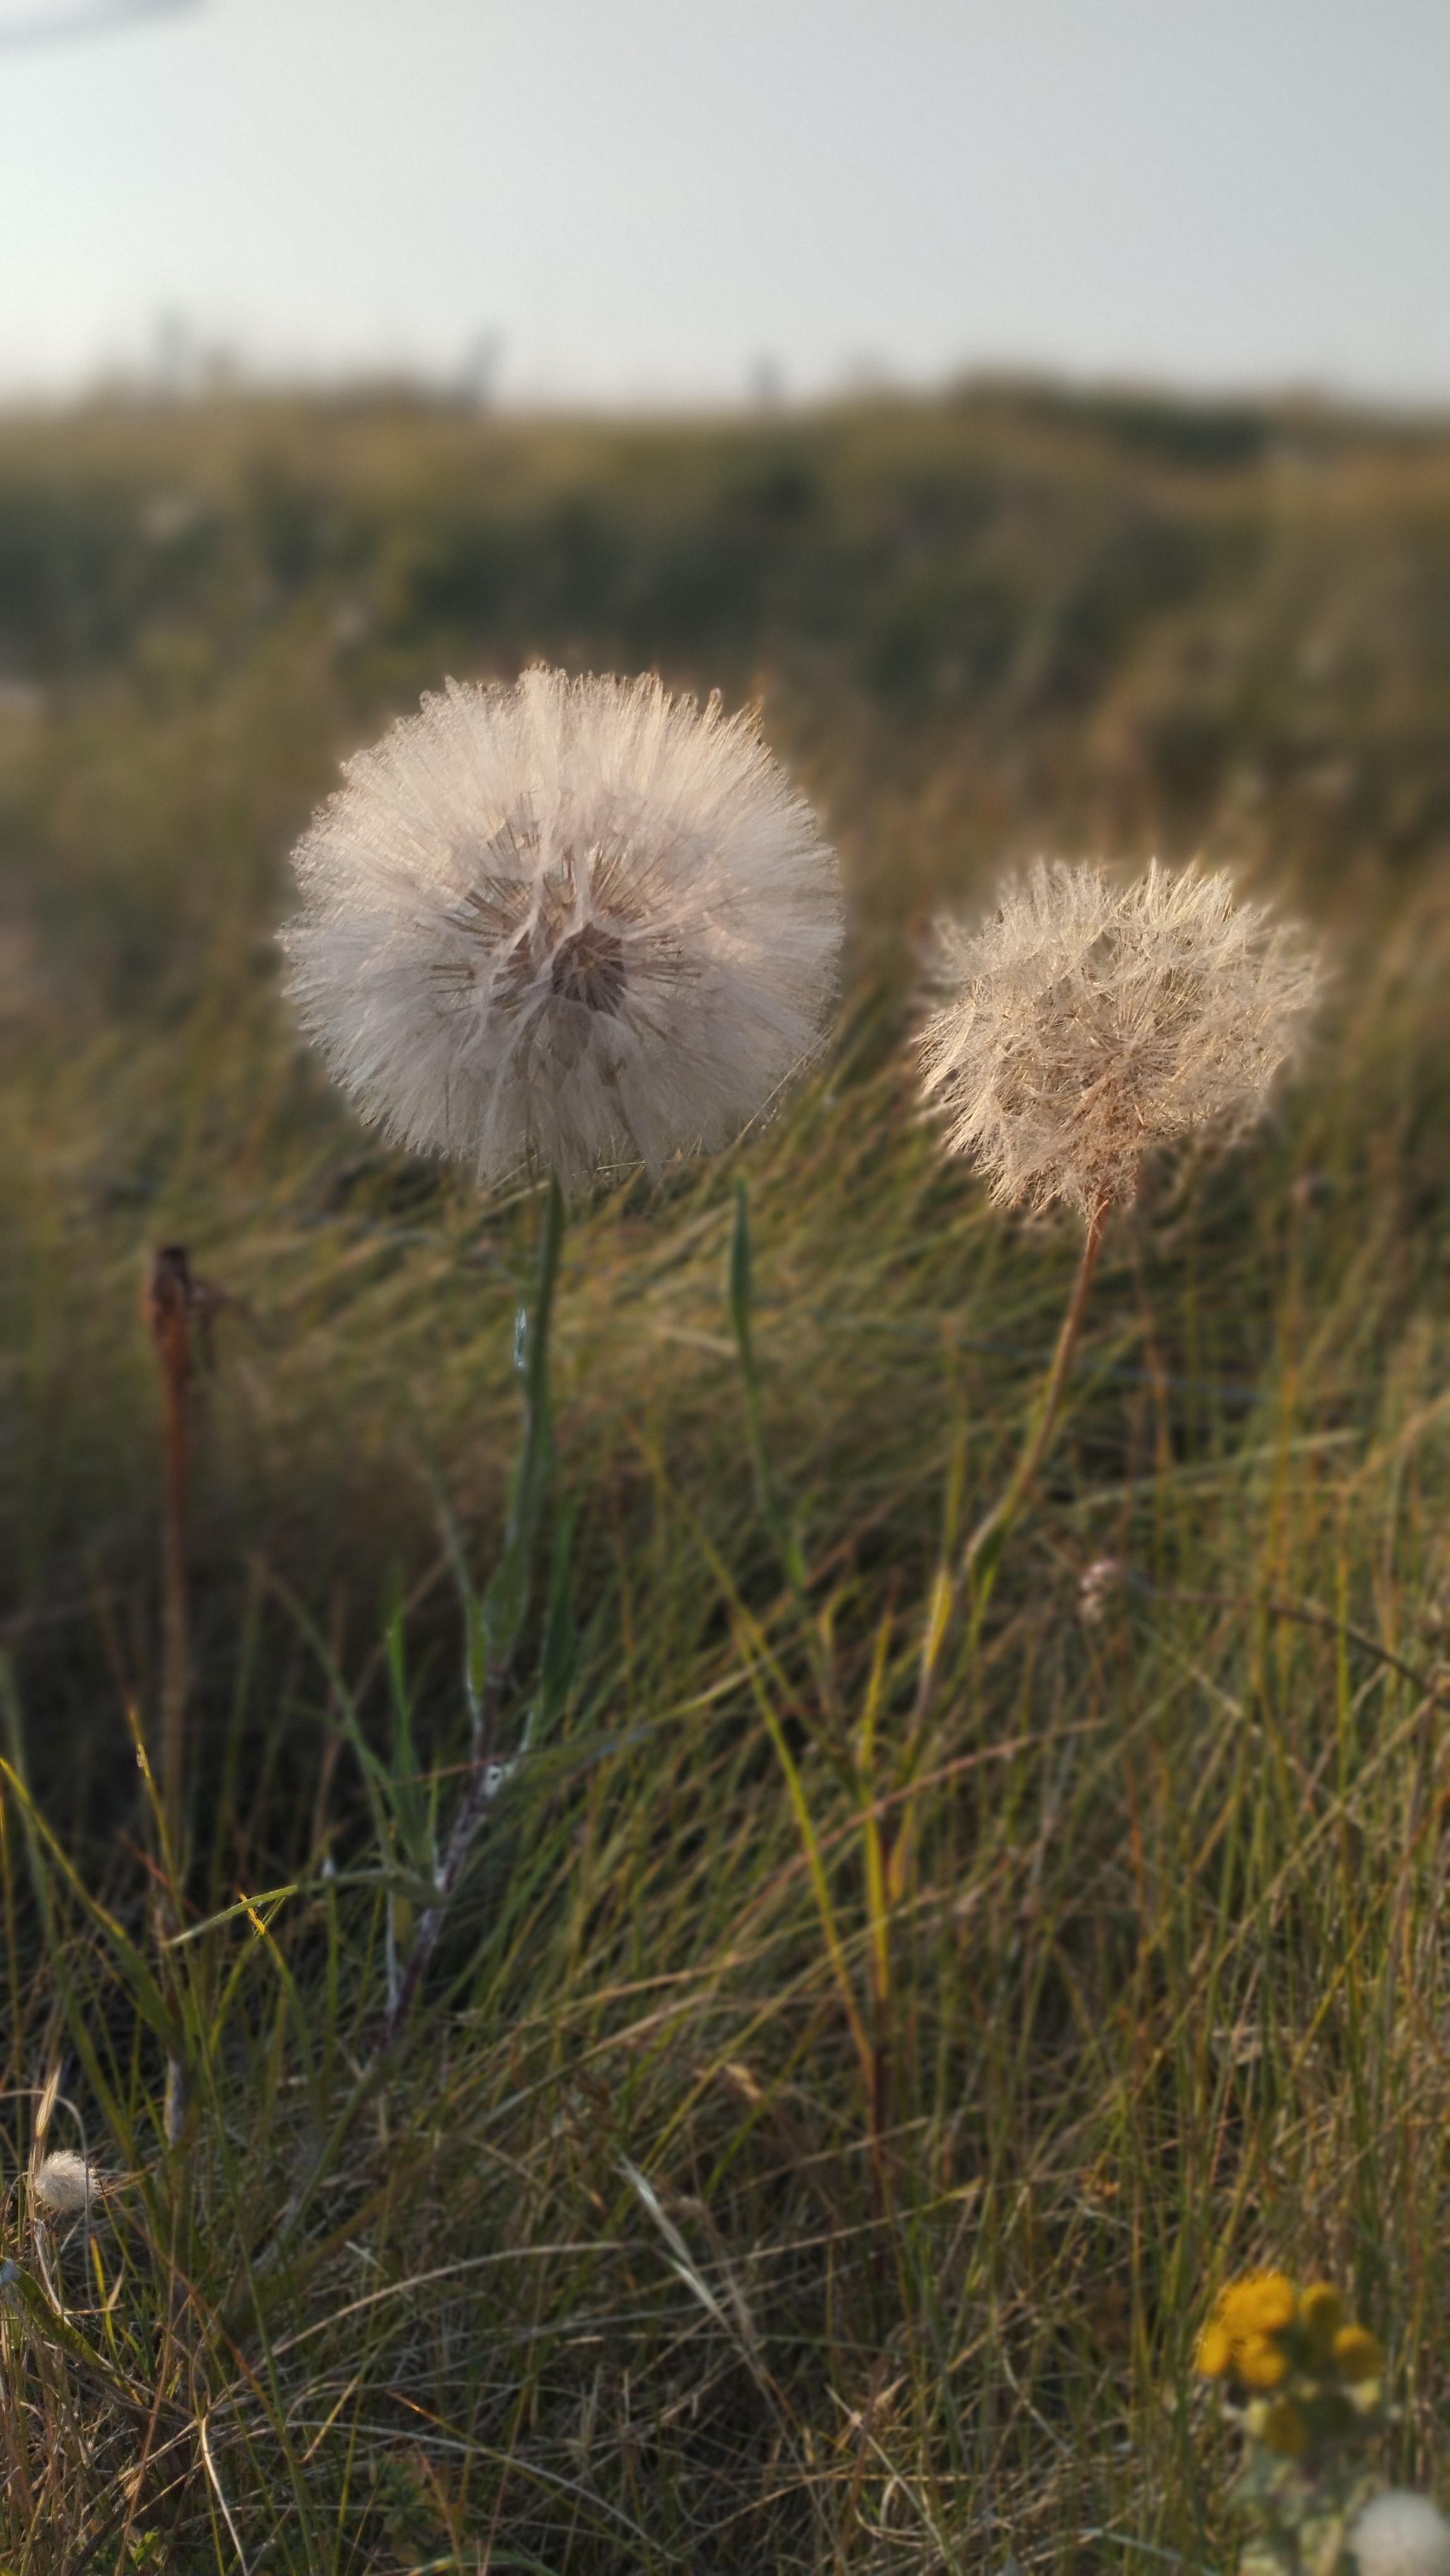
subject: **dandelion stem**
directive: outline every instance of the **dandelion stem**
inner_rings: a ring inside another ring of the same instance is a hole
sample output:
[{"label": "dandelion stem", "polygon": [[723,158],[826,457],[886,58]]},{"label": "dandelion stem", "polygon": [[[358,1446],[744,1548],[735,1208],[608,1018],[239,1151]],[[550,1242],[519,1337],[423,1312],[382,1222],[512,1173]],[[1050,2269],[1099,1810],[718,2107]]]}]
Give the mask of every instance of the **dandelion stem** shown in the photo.
[{"label": "dandelion stem", "polygon": [[[410,2019],[475,1841],[505,1780],[516,1772],[523,1749],[504,1762],[498,1757],[498,1735],[514,1652],[527,1614],[538,1528],[553,1474],[554,1460],[548,1374],[551,1319],[565,1224],[564,1199],[557,1175],[551,1175],[535,1295],[526,1317],[522,1340],[525,1411],[524,1436],[511,1490],[509,1516],[501,1556],[481,1601],[469,1592],[465,1679],[473,1725],[472,1752],[464,1794],[413,1943],[374,2048],[316,2150],[271,2237],[236,2284],[222,2312],[222,2331],[234,2340],[260,2311],[262,2276],[278,2266],[364,2107],[402,2061],[408,2044]],[[558,1626],[567,1614],[567,1550],[572,1523],[566,1513],[556,1546],[555,1577],[545,1621],[536,1706],[547,1710],[560,1684]]]},{"label": "dandelion stem", "polygon": [[524,1331],[525,1431],[511,1496],[509,1519],[501,1558],[483,1599],[470,1614],[465,1670],[473,1719],[472,1755],[466,1788],[437,1874],[435,1895],[420,1917],[412,1946],[385,2022],[380,2054],[391,2051],[407,2021],[474,1843],[507,1773],[497,1754],[499,1720],[512,1657],[528,1607],[537,1532],[553,1463],[548,1377],[549,1335],[564,1227],[564,1202],[557,1176],[551,1174],[535,1301]]},{"label": "dandelion stem", "polygon": [[467,1786],[438,1871],[436,1896],[423,1912],[384,2027],[380,2055],[385,2056],[396,2044],[410,2013],[474,1843],[501,1784],[501,1769],[494,1755],[505,1675],[497,1668],[490,1673],[482,1700],[475,1755],[469,1770]]},{"label": "dandelion stem", "polygon": [[955,1607],[964,1589],[973,1590],[973,1637],[977,1631],[991,1592],[1002,1547],[1046,1451],[1060,1411],[1067,1380],[1077,1348],[1112,1201],[1107,1195],[1100,1197],[1089,1216],[1077,1272],[1049,1369],[1031,1412],[1018,1461],[1005,1491],[976,1525],[966,1543],[955,1576],[947,1567],[924,1648],[915,1717],[917,1731],[924,1724],[932,1699],[945,1637]]},{"label": "dandelion stem", "polygon": [[1110,1202],[1106,1197],[1098,1202],[1089,1220],[1073,1289],[1061,1326],[1053,1360],[1029,1422],[1022,1452],[1006,1492],[972,1532],[962,1556],[962,1579],[989,1583],[1001,1545],[1040,1463],[1057,1420],[1068,1375],[1079,1341],[1088,1299],[1099,1258]]}]

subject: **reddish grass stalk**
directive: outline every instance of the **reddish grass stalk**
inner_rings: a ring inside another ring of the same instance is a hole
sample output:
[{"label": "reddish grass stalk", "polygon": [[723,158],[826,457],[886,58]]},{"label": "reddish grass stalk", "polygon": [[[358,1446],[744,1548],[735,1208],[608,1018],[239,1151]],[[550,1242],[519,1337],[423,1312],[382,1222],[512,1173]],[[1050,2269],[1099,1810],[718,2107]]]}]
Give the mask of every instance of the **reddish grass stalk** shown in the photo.
[{"label": "reddish grass stalk", "polygon": [[990,1539],[1014,1519],[1045,1452],[1057,1419],[1071,1364],[1076,1353],[1111,1203],[1106,1197],[1098,1203],[1089,1221],[1070,1300],[1063,1319],[1050,1370],[1029,1423],[1026,1439],[1011,1481],[999,1501],[974,1529],[963,1556],[962,1577],[967,1580],[976,1568]]},{"label": "reddish grass stalk", "polygon": [[977,1618],[986,1605],[1002,1544],[1024,1500],[1050,1441],[1079,1341],[1112,1201],[1104,1196],[1089,1217],[1078,1269],[1049,1370],[1031,1413],[1021,1453],[1006,1489],[972,1531],[955,1574],[946,1573],[946,1598],[935,1606],[923,1656],[914,1723],[918,1731],[929,1713],[943,1643],[953,1611],[964,1590],[977,1583]]}]

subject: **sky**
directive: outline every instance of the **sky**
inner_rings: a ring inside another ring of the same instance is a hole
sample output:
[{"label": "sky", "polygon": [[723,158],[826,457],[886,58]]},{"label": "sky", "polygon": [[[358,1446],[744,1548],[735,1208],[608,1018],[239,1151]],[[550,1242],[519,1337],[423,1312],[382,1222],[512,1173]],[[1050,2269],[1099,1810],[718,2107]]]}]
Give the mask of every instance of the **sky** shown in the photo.
[{"label": "sky", "polygon": [[0,392],[74,390],[107,371],[188,370],[198,349],[227,349],[252,373],[313,378],[397,369],[490,387],[501,401],[680,404],[820,393],[875,378],[912,385],[1005,368],[1223,390],[1315,389],[1410,403],[1450,399],[1450,0],[152,0],[154,14],[105,28],[105,12],[146,0],[0,0]]}]

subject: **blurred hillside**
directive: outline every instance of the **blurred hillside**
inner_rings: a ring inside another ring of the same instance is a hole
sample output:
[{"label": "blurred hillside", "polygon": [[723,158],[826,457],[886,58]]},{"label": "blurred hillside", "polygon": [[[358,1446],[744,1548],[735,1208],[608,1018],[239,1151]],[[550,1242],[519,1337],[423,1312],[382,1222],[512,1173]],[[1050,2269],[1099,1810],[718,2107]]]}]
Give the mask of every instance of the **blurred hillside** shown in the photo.
[{"label": "blurred hillside", "polygon": [[[289,904],[285,852],[345,755],[447,674],[509,674],[537,654],[577,667],[660,668],[672,684],[762,701],[769,739],[800,774],[843,852],[850,887],[853,987],[905,985],[914,923],[1021,853],[1207,853],[1335,926],[1340,955],[1364,966],[1413,896],[1401,953],[1418,985],[1409,1018],[1347,983],[1365,1035],[1342,1153],[1389,1168],[1416,1226],[1438,1198],[1435,893],[1450,817],[1450,427],[1002,389],[929,402],[875,400],[808,415],[672,425],[480,418],[403,396],[74,413],[0,421],[0,1251],[2,1620],[39,1687],[70,1705],[68,1646],[115,1590],[108,1688],[149,1688],[156,1396],[134,1296],[149,1244],[180,1237],[258,1321],[229,1323],[203,1441],[200,1549],[225,1593],[215,1650],[224,1673],[246,1551],[280,1549],[318,1613],[342,1584],[369,1639],[388,1565],[415,1571],[435,1545],[420,1439],[470,1518],[496,1510],[511,1415],[507,1318],[526,1264],[530,1212],[481,1207],[467,1180],[378,1152],[300,1049],[278,995],[273,926]],[[605,1336],[614,1359],[580,1415],[603,1456],[643,1382],[672,1421],[710,1422],[722,1399],[701,1355],[718,1331],[719,1226],[705,1172],[694,1271],[674,1262],[669,1231],[599,1215],[574,1230],[594,1306],[574,1334],[576,1383]],[[931,1543],[939,1408],[925,1361],[916,1412],[882,1374],[879,1339],[849,1378],[866,1503],[901,1470],[895,1537]],[[860,1180],[852,1224],[828,1192],[792,1262],[800,1292],[844,1305],[870,1186]],[[818,1381],[819,1433],[791,1427],[852,1507],[831,1382],[798,1314],[795,1386]],[[892,1202],[877,1229],[927,1342],[960,1299],[948,1275],[927,1286]],[[929,1185],[952,1210],[976,1207],[962,1175]],[[1240,1368],[1253,1300],[1231,1326],[1223,1365]],[[884,1129],[878,1099],[841,1165]],[[97,1646],[73,1689],[93,1704]],[[913,1133],[900,1073],[889,1116]],[[782,1208],[799,1200],[781,1148]]]},{"label": "blurred hillside", "polygon": [[1450,837],[1450,432],[1338,417],[1002,390],[935,402],[876,401],[798,418],[642,427],[477,419],[405,399],[90,413],[0,422],[0,840],[9,1010],[23,1000],[33,939],[43,984],[74,1009],[140,1011],[194,987],[215,944],[264,927],[279,908],[282,852],[343,753],[448,673],[509,673],[536,654],[575,666],[661,669],[672,683],[763,699],[771,736],[804,773],[848,859],[860,966],[892,965],[913,911],[1015,853],[1046,846],[1224,856],[1325,911],[1394,889]]}]

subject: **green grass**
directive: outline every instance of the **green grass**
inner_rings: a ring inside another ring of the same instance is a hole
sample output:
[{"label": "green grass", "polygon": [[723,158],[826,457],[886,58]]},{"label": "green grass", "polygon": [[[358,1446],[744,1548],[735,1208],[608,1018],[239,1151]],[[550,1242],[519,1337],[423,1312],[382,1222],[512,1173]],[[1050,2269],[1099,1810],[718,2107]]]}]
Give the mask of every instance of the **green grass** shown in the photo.
[{"label": "green grass", "polygon": [[[0,670],[34,689],[0,699],[0,1626],[7,1657],[5,2247],[26,2278],[0,2314],[0,2564],[18,2569],[658,2571],[1227,2568],[1227,2448],[1189,2365],[1212,2288],[1257,2257],[1339,2277],[1390,2346],[1402,2408],[1386,2465],[1434,2482],[1447,2297],[1444,1633],[1450,1612],[1446,1045],[1450,434],[1320,416],[1069,403],[1032,391],[678,430],[474,421],[398,400],[0,422]],[[578,1659],[565,1710],[501,1797],[401,2062],[359,2092],[384,2005],[385,1896],[352,1728],[386,1758],[400,1725],[445,1820],[468,1742],[441,1497],[480,1577],[497,1545],[520,1406],[511,1350],[543,1208],[378,1151],[296,1048],[272,964],[286,847],[346,750],[447,672],[509,669],[531,651],[752,693],[841,842],[852,900],[852,985],[838,1053],[781,1118],[717,1161],[599,1195],[567,1232],[554,1353],[561,1481],[577,1510]],[[1071,1231],[1004,1221],[920,1123],[900,1040],[914,916],[1034,848],[1210,851],[1326,924],[1336,983],[1306,1075],[1233,1161],[1157,1172],[1109,1238],[1066,1423],[1003,1563],[979,1648],[954,1630],[927,1740],[910,1735],[927,1606],[942,1553],[1002,1487],[1073,1268]],[[191,1938],[158,1956],[133,1735],[156,1719],[160,1400],[137,1301],[149,1245],[178,1238],[231,1298],[198,1399]],[[748,1189],[765,1445],[807,1580],[789,1583],[759,1500],[726,1293],[736,1180]],[[84,2138],[109,2179],[93,2238],[36,2239],[22,2179],[48,2070],[61,2070],[50,2144]],[[166,2060],[188,2064],[188,2109],[166,2140]],[[1081,1577],[1106,1556],[1125,1570],[1085,1619]]]}]

